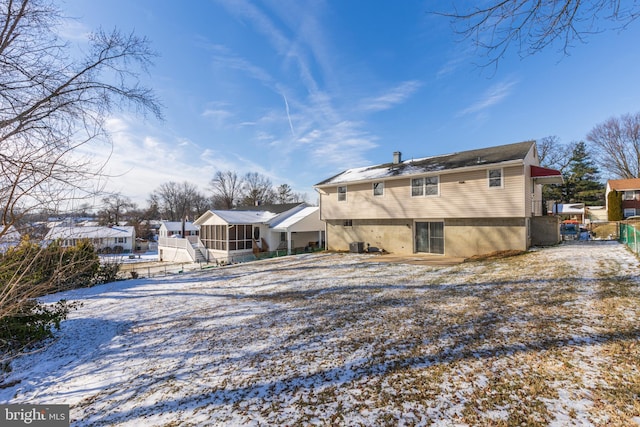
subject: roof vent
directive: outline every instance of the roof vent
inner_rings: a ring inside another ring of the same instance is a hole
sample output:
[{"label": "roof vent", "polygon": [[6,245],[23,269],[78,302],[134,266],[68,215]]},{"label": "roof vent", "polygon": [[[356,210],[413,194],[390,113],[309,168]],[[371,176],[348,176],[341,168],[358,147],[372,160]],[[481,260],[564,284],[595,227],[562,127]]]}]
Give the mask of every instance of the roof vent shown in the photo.
[{"label": "roof vent", "polygon": [[399,164],[402,162],[401,157],[401,152],[399,151],[395,151],[393,154],[393,164]]}]

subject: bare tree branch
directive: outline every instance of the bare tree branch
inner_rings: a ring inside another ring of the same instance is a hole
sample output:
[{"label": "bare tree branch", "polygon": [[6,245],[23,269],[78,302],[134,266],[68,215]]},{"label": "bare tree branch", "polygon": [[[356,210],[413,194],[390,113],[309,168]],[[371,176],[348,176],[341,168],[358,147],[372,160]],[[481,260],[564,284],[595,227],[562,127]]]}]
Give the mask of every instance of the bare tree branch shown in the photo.
[{"label": "bare tree branch", "polygon": [[[0,0],[0,239],[15,227],[32,210],[53,209],[98,191],[104,165],[78,153],[82,147],[89,148],[90,144],[108,142],[108,133],[103,124],[111,114],[131,109],[143,114],[150,113],[161,119],[161,105],[151,90],[141,85],[139,73],[146,71],[154,55],[147,40],[131,34],[124,35],[118,31],[94,33],[90,41],[91,48],[83,58],[71,58],[71,46],[59,39],[56,29],[63,19],[53,0]],[[45,312],[44,320],[47,324],[48,308],[41,305],[33,298],[71,286],[90,283],[100,265],[92,244],[80,244],[73,249],[56,247],[54,242],[46,248],[26,241],[0,255],[0,324]],[[65,316],[64,307],[54,316]],[[79,275],[87,275],[80,280]]]},{"label": "bare tree branch", "polygon": [[235,171],[217,171],[210,183],[211,189],[213,193],[213,197],[214,207],[218,209],[232,209],[239,200],[243,182],[242,181]]},{"label": "bare tree branch", "polygon": [[595,126],[589,133],[586,138],[594,147],[598,155],[598,161],[601,167],[615,177],[623,179],[640,178],[640,113],[623,115],[619,118],[611,118],[602,123]]},{"label": "bare tree branch", "polygon": [[554,45],[566,56],[576,41],[584,42],[586,36],[612,29],[623,29],[640,16],[640,4],[634,1],[612,0],[494,0],[486,6],[475,6],[476,2],[469,2],[470,5],[460,10],[454,4],[452,12],[433,12],[434,14],[450,18],[455,33],[472,42],[480,50],[487,54],[487,62],[483,65],[497,64],[511,48],[515,49],[521,57],[532,55]]},{"label": "bare tree branch", "polygon": [[161,119],[161,105],[151,90],[140,85],[140,73],[147,71],[155,54],[150,48],[148,40],[132,34],[123,34],[116,30],[110,32],[98,31],[90,37],[90,50],[83,59],[70,58],[70,46],[59,39],[55,29],[62,20],[60,12],[51,0],[0,0],[0,220],[0,238],[31,209],[59,205],[95,191],[96,177],[102,173],[102,165],[77,154],[80,147],[97,142],[108,141],[108,135],[104,127],[105,119],[114,112],[132,109],[141,114],[150,113]]}]

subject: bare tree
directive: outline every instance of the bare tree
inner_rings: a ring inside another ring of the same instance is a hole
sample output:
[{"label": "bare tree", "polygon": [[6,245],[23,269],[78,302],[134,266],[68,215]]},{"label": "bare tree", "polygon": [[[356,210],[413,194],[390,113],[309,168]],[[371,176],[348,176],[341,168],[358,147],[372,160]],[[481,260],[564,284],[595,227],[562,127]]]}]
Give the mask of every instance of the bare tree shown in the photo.
[{"label": "bare tree", "polygon": [[574,150],[576,146],[575,142],[567,144],[562,143],[557,136],[547,136],[537,141],[537,145],[540,162],[542,166],[559,170],[562,174],[565,180],[565,184],[544,185],[542,191],[544,201],[567,201],[566,196],[567,192],[566,187],[570,166],[572,162]]},{"label": "bare tree", "polygon": [[640,113],[623,115],[618,118],[613,117],[600,124],[596,125],[588,134],[586,138],[596,150],[601,168],[615,177],[624,179],[633,178],[640,178]]},{"label": "bare tree", "polygon": [[99,221],[102,225],[119,225],[120,222],[125,214],[137,208],[136,204],[132,202],[130,198],[119,193],[115,193],[103,198],[104,209],[98,213]]},{"label": "bare tree", "polygon": [[197,190],[196,186],[187,182],[179,183],[171,181],[162,185],[151,194],[150,201],[151,205],[157,204],[159,211],[163,218],[172,221],[180,221],[184,219],[194,218],[202,213],[197,210],[202,208],[202,201],[205,197]]},{"label": "bare tree", "polygon": [[211,188],[213,195],[213,204],[216,209],[232,209],[239,199],[242,188],[242,181],[235,171],[217,171],[210,183]]},{"label": "bare tree", "polygon": [[272,181],[267,177],[256,172],[248,172],[243,179],[243,195],[241,204],[244,206],[255,206],[261,204],[270,204],[275,202],[276,195],[273,189]]},{"label": "bare tree", "polygon": [[493,0],[488,3],[465,2],[464,8],[459,9],[455,7],[452,12],[435,12],[439,14],[451,18],[455,32],[472,41],[480,49],[486,51],[489,63],[497,63],[514,44],[520,56],[532,55],[553,45],[559,46],[560,51],[566,55],[576,41],[584,42],[587,35],[610,29],[623,29],[640,16],[640,4],[634,1],[614,0],[550,0],[546,1],[532,0]]},{"label": "bare tree", "polygon": [[557,136],[548,136],[542,138],[537,142],[540,164],[545,167],[553,168],[562,172],[568,167],[571,162],[575,143],[565,144],[561,143]]},{"label": "bare tree", "polygon": [[140,85],[138,71],[146,71],[154,54],[150,49],[148,41],[133,34],[126,35],[116,31],[110,32],[98,31],[91,36],[89,50],[84,58],[72,58],[71,46],[61,41],[55,28],[62,19],[59,11],[51,0],[0,0],[0,237],[4,234],[27,213],[36,208],[58,206],[89,192],[101,167],[89,159],[78,155],[78,148],[95,141],[104,141],[106,134],[104,123],[109,114],[130,107],[141,113],[149,113],[161,118],[161,106],[151,90]]},{"label": "bare tree", "polygon": [[[82,57],[74,57],[72,47],[60,39],[57,27],[63,19],[53,0],[0,0],[0,238],[27,215],[37,210],[56,209],[93,191],[102,166],[79,154],[79,148],[95,142],[109,141],[104,122],[111,114],[131,108],[142,114],[150,113],[161,119],[161,106],[151,90],[141,85],[138,73],[146,71],[154,55],[147,40],[132,34],[99,31],[90,36],[88,52]],[[0,260],[0,322],[10,317],[22,322],[48,309],[32,298],[55,290],[58,283],[73,280],[74,269],[83,268],[84,263],[64,259],[71,252],[63,248],[55,258],[48,258],[44,249],[36,248],[27,252],[20,252],[16,257],[16,265],[4,254]],[[60,273],[39,275],[42,264],[54,263]],[[34,283],[25,279],[31,276],[45,278]],[[64,318],[65,313],[63,309],[57,313]]]}]

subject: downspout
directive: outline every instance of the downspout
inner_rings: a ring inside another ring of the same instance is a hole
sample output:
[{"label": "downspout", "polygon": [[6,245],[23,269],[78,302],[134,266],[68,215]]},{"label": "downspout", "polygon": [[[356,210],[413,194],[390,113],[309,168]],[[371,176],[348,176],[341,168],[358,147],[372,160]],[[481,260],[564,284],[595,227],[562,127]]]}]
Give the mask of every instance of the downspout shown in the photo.
[{"label": "downspout", "polygon": [[[322,215],[322,195],[319,189],[318,188],[314,188],[318,194],[318,200],[319,212],[320,220],[324,223],[324,227],[325,243],[323,249],[327,251],[328,245],[328,240],[327,225],[326,221],[323,220]],[[320,242],[322,241],[320,238]]]}]

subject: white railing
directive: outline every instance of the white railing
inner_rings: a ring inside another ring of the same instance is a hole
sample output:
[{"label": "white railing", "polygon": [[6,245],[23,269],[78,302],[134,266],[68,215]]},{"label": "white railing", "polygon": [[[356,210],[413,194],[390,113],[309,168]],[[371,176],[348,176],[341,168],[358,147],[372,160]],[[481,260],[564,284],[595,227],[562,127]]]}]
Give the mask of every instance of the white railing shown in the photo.
[{"label": "white railing", "polygon": [[209,252],[202,241],[198,238],[196,244],[197,249],[200,253],[205,259],[208,262],[210,258]]},{"label": "white railing", "polygon": [[197,249],[205,258],[208,262],[209,258],[207,251],[202,242],[197,236],[188,236],[187,238],[161,237],[158,238],[158,245],[161,246],[174,248],[185,249],[189,255],[191,259],[195,262],[197,258],[196,251],[192,244],[197,245],[198,249]]},{"label": "white railing", "polygon": [[161,246],[186,249],[189,246],[191,246],[187,239],[180,238],[158,237],[158,245]]}]

